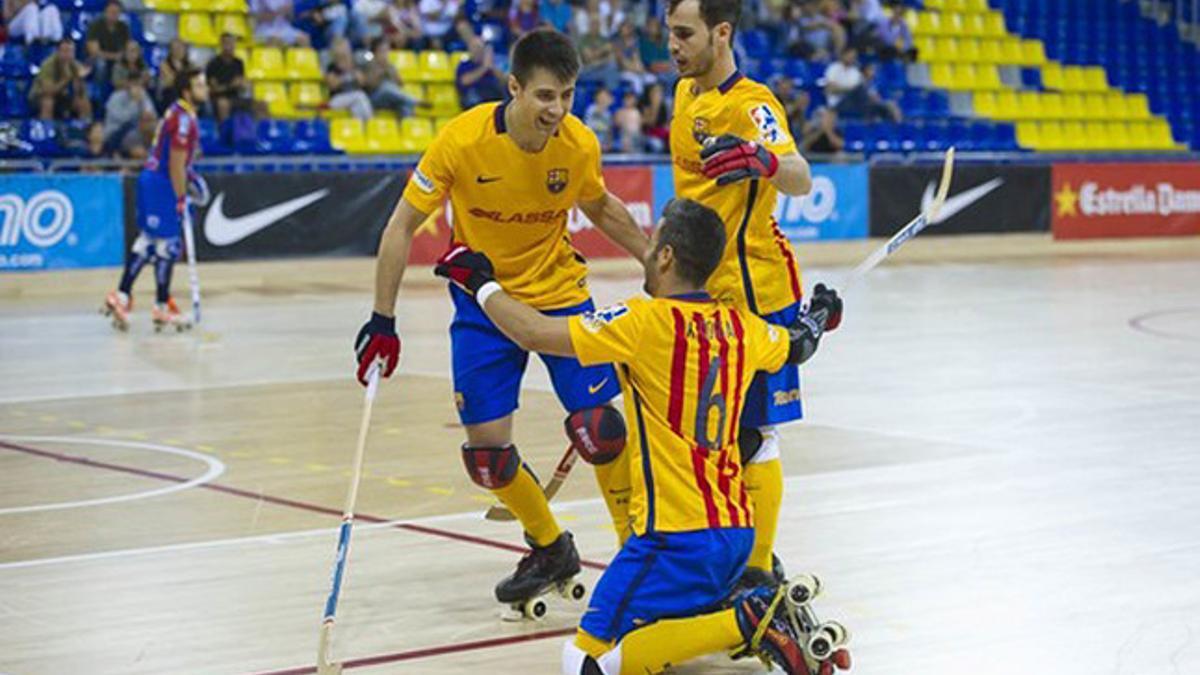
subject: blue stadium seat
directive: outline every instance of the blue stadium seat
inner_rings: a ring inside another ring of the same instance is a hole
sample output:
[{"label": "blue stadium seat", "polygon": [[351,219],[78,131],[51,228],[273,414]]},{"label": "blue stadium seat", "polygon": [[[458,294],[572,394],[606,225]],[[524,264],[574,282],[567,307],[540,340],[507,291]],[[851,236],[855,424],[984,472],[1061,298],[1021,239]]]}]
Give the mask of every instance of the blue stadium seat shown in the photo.
[{"label": "blue stadium seat", "polygon": [[311,120],[301,120],[297,122],[293,131],[295,150],[298,154],[318,154],[327,155],[340,153],[330,145],[330,132],[328,123],[324,120],[318,119]]},{"label": "blue stadium seat", "polygon": [[7,78],[30,78],[30,64],[25,54],[25,50],[20,45],[10,42],[2,48],[0,55],[0,74]]},{"label": "blue stadium seat", "polygon": [[62,157],[68,154],[61,142],[61,132],[57,122],[38,120],[26,120],[22,125],[20,134],[22,139],[33,145],[33,154],[42,157]]},{"label": "blue stadium seat", "polygon": [[204,155],[216,157],[219,156],[226,156],[233,154],[231,148],[224,143],[218,130],[215,120],[211,118],[201,117],[198,124],[201,146]]},{"label": "blue stadium seat", "polygon": [[10,80],[3,83],[4,91],[3,118],[24,119],[30,116],[28,101],[28,82],[21,80]]},{"label": "blue stadium seat", "polygon": [[281,120],[269,119],[258,122],[256,133],[257,139],[256,151],[260,154],[292,154],[296,151],[291,123]]},{"label": "blue stadium seat", "polygon": [[739,32],[741,42],[747,56],[760,59],[766,58],[770,57],[773,50],[769,37],[764,30],[745,30]]}]

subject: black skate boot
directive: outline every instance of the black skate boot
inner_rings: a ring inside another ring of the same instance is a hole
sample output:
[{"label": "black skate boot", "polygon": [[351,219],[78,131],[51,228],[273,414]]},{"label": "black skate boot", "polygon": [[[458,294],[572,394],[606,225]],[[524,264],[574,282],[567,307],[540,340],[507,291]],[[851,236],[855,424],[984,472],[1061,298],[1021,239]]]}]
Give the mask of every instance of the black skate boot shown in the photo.
[{"label": "black skate boot", "polygon": [[581,570],[580,559],[571,532],[564,531],[555,541],[545,547],[538,547],[527,539],[532,550],[520,560],[514,573],[497,584],[495,588],[495,596],[499,602],[510,604],[522,603],[542,594],[552,587],[568,585]]},{"label": "black skate boot", "polygon": [[786,583],[786,573],[782,563],[778,556],[773,554],[772,559],[772,572],[767,572],[757,568],[747,566],[737,585],[737,591],[747,590],[763,586],[775,587]]},{"label": "black skate boot", "polygon": [[739,593],[732,601],[738,623],[745,641],[744,645],[732,654],[735,658],[752,655],[760,658],[769,666],[774,665],[789,675],[816,675],[810,668],[803,653],[802,638],[787,615],[788,609],[785,597],[786,588],[782,586],[762,586]]}]

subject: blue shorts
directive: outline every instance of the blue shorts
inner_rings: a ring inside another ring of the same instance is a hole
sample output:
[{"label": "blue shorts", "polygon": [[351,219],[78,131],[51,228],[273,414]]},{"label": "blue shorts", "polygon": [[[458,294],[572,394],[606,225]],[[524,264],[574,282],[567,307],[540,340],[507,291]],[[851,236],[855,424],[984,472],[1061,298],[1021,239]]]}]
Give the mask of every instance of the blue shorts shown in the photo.
[{"label": "blue shorts", "polygon": [[[528,361],[528,353],[502,333],[483,312],[473,297],[452,285],[451,294],[456,312],[450,328],[454,389],[460,421],[466,425],[480,424],[507,416],[517,409],[520,384]],[[541,358],[548,370],[555,392],[565,410],[573,412],[607,403],[619,394],[620,389],[615,370],[608,364],[585,367],[575,359],[541,354]],[[577,306],[543,312],[550,316],[570,316],[594,310],[591,299]]]},{"label": "blue shorts", "polygon": [[[803,418],[800,394],[800,378],[798,366],[788,364],[776,373],[757,372],[748,390],[740,420],[741,428],[756,428],[799,420]],[[799,302],[776,312],[761,317],[772,325],[787,326],[795,322],[802,310]]]},{"label": "blue shorts", "polygon": [[629,538],[598,581],[579,627],[589,634],[604,641],[616,641],[635,629],[662,619],[696,616],[715,610],[730,596],[745,567],[753,545],[755,531],[751,528],[723,528],[674,533],[650,533]]},{"label": "blue shorts", "polygon": [[137,227],[152,238],[165,239],[177,238],[181,236],[181,228],[180,217],[176,210],[177,199],[169,178],[166,174],[149,170],[143,170],[138,177],[136,195],[137,205]]}]

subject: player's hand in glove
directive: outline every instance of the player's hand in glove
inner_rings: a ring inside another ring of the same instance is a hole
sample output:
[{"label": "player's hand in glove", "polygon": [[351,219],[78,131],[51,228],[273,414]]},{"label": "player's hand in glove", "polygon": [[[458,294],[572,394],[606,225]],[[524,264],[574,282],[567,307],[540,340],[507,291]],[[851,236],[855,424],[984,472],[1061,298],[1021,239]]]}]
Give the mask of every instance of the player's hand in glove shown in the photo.
[{"label": "player's hand in glove", "polygon": [[434,272],[438,276],[446,278],[473,296],[486,284],[495,281],[493,264],[485,255],[460,244],[455,245],[438,259]]},{"label": "player's hand in glove", "polygon": [[207,206],[211,199],[211,193],[207,183],[201,175],[193,170],[189,170],[187,176],[187,193],[193,205],[201,207]]},{"label": "player's hand in glove", "polygon": [[840,324],[843,312],[843,302],[834,289],[827,288],[824,284],[817,284],[814,289],[807,313],[820,323],[823,331],[828,332],[835,330]]},{"label": "player's hand in glove", "polygon": [[745,179],[770,178],[778,171],[779,161],[775,155],[757,142],[747,141],[730,133],[706,140],[700,155],[703,173],[709,178],[715,178],[720,186]]},{"label": "player's hand in glove", "polygon": [[395,329],[395,319],[373,311],[371,318],[360,330],[355,342],[355,350],[358,363],[357,372],[357,380],[365,386],[370,368],[378,360],[382,360],[381,377],[390,377],[398,364],[401,350],[401,341]]}]

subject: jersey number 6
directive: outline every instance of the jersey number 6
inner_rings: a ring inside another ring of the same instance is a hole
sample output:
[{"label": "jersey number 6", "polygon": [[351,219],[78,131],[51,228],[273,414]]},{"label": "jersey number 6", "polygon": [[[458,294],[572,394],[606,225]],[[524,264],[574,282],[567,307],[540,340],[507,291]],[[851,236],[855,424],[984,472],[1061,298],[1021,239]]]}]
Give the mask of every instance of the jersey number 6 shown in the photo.
[{"label": "jersey number 6", "polygon": [[[717,449],[721,447],[721,438],[726,420],[727,407],[724,393],[714,391],[718,374],[723,368],[723,361],[718,355],[711,361],[698,401],[694,435],[699,446],[708,449]],[[709,422],[714,406],[718,412],[718,420],[715,437],[709,435]]]}]

